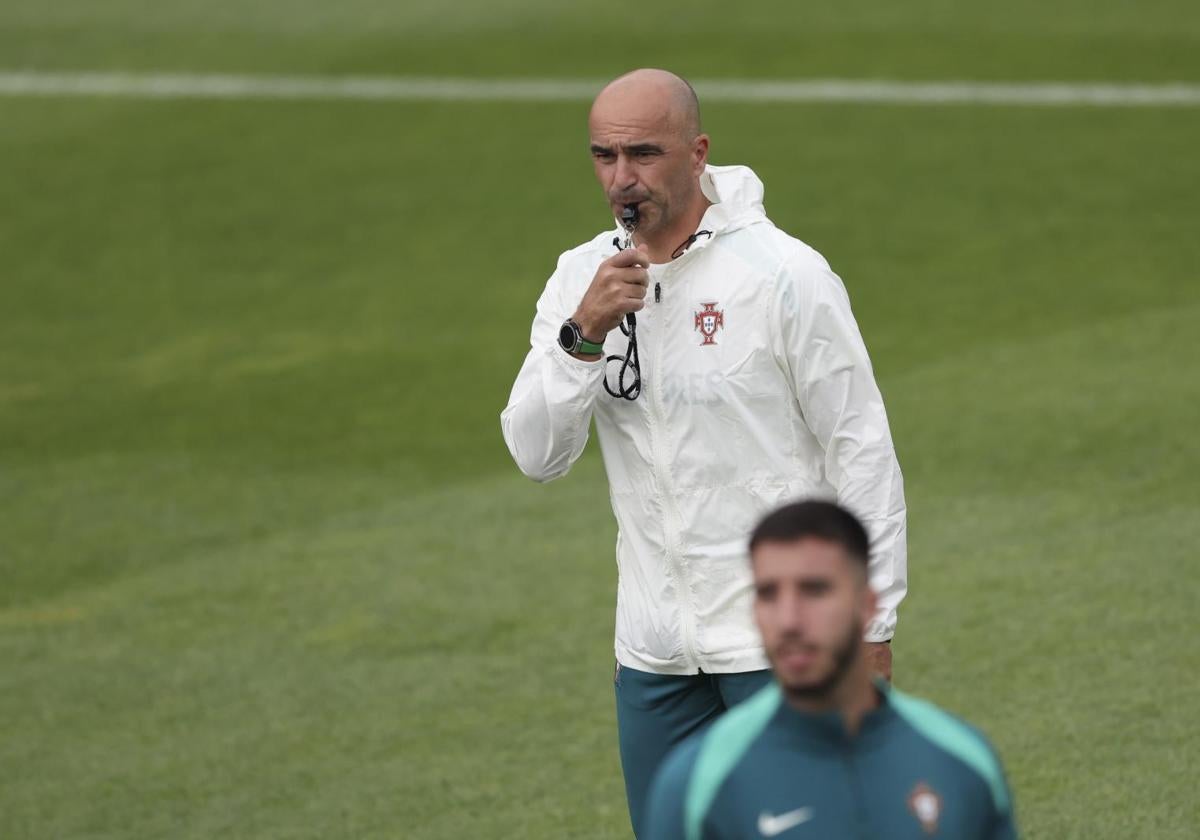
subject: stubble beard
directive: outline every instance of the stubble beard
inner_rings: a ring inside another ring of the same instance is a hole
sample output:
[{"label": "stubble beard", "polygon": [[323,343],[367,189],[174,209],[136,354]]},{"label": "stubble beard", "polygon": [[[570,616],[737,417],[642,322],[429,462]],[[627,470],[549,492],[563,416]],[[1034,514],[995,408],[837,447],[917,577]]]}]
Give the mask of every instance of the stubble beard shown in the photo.
[{"label": "stubble beard", "polygon": [[861,625],[856,616],[840,643],[833,650],[833,662],[829,673],[825,678],[813,683],[794,685],[780,683],[785,695],[792,700],[808,704],[823,704],[831,700],[844,681],[846,676],[859,658],[862,652]]}]

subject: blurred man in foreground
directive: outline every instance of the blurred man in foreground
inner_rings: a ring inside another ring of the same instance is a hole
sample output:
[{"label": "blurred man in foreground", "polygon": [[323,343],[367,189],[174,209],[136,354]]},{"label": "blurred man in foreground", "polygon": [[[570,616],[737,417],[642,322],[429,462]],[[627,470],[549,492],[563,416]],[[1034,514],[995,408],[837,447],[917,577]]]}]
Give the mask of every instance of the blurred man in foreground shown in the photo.
[{"label": "blurred man in foreground", "polygon": [[857,518],[834,504],[816,501],[789,504],[761,521],[749,542],[755,593],[754,613],[776,681],[672,753],[655,779],[648,812],[648,839],[655,840],[733,840],[737,838],[875,838],[897,840],[928,838],[1005,840],[1016,837],[1011,797],[996,755],[978,731],[929,703],[906,695],[873,678],[864,650],[863,632],[875,611],[877,599],[868,582],[868,535]]},{"label": "blurred man in foreground", "polygon": [[615,690],[621,758],[633,827],[638,833],[650,779],[671,747],[768,682],[765,658],[751,619],[751,591],[743,538],[762,514],[788,499],[832,495],[869,521],[875,546],[871,575],[880,606],[866,629],[875,668],[889,675],[897,606],[906,592],[905,507],[901,477],[882,401],[845,289],[820,254],[772,225],[763,208],[763,184],[746,166],[708,166],[709,137],[702,133],[697,98],[687,82],[662,70],[638,70],[609,83],[596,98],[588,118],[593,168],[617,225],[562,255],[539,300],[528,352],[501,417],[505,441],[522,472],[540,482],[564,476],[583,451],[594,418],[618,526]]}]

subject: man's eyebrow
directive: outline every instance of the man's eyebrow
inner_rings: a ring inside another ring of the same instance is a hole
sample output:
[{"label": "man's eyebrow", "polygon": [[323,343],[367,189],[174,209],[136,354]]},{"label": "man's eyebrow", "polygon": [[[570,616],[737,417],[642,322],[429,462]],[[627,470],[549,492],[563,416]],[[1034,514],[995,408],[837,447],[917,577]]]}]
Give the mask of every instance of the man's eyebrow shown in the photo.
[{"label": "man's eyebrow", "polygon": [[[653,153],[662,153],[665,149],[658,144],[647,142],[620,146],[620,148],[628,154]],[[594,143],[589,146],[592,154],[613,154],[613,147]]]}]

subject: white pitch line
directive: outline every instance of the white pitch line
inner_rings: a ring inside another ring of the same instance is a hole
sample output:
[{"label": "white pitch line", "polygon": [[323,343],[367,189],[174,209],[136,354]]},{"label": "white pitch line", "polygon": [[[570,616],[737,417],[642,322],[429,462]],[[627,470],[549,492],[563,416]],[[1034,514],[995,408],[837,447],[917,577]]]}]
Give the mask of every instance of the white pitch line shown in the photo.
[{"label": "white pitch line", "polygon": [[[50,97],[55,96],[85,96],[163,99],[227,99],[554,102],[589,102],[603,82],[567,79],[491,79],[404,77],[255,76],[212,74],[146,74],[83,72],[72,73],[0,71],[0,96]],[[703,101],[778,103],[839,102],[843,103],[1131,107],[1200,107],[1200,84],[1182,83],[1142,84],[1034,82],[1026,83],[996,83],[960,81],[922,82],[816,79],[812,80],[695,80],[695,86]]]}]

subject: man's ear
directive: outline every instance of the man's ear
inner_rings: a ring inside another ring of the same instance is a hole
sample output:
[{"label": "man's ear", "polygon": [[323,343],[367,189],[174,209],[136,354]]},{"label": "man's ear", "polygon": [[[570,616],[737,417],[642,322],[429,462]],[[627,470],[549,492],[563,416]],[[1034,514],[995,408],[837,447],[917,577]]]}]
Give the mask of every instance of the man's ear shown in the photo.
[{"label": "man's ear", "polygon": [[693,142],[693,150],[694,174],[698,176],[702,174],[707,164],[710,140],[707,134],[700,134]]}]

